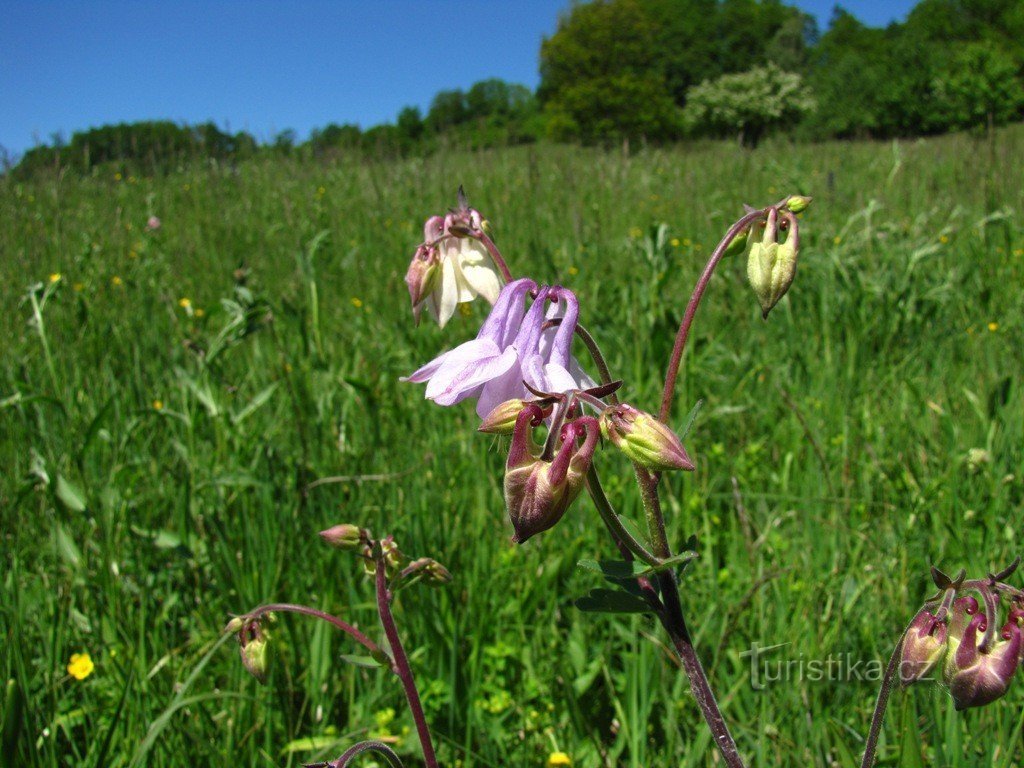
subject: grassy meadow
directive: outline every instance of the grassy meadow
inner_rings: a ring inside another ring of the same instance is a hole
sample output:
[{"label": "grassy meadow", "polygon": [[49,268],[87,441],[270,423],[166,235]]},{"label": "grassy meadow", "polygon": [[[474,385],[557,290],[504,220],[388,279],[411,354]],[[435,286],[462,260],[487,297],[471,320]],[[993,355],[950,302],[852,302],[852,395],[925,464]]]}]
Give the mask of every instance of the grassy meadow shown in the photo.
[{"label": "grassy meadow", "polygon": [[[705,403],[686,441],[698,471],[665,480],[665,502],[675,547],[696,533],[701,555],[686,572],[683,609],[740,747],[752,766],[851,766],[861,750],[878,684],[870,679],[931,588],[928,565],[984,575],[1024,550],[1024,221],[1024,130],[1015,126],[988,142],[965,136],[895,143],[767,144],[753,152],[715,143],[633,153],[542,146],[384,162],[262,159],[236,167],[188,168],[158,179],[104,172],[0,184],[0,556],[0,682],[6,682],[2,765],[32,767],[294,766],[335,756],[360,737],[390,737],[413,766],[421,764],[398,682],[388,674],[341,663],[357,646],[309,619],[281,615],[271,628],[272,667],[266,687],[246,676],[234,640],[219,635],[229,616],[268,601],[304,602],[344,615],[378,638],[371,584],[354,558],[323,546],[315,532],[343,521],[393,535],[408,554],[435,556],[456,576],[447,588],[403,591],[395,609],[445,766],[542,766],[557,748],[580,766],[714,766],[718,758],[684,680],[651,618],[581,615],[571,601],[599,583],[576,562],[614,552],[589,499],[582,496],[555,530],[513,547],[500,493],[505,444],[477,433],[473,406],[439,408],[399,377],[476,333],[486,307],[475,302],[442,331],[428,321],[414,328],[402,278],[426,217],[454,204],[459,183],[489,220],[513,272],[577,289],[583,323],[599,339],[629,401],[655,411],[674,331],[704,259],[746,202],[761,206],[798,191],[816,199],[802,219],[800,267],[792,290],[764,323],[739,258],[724,263],[711,285],[686,354],[673,419],[678,428],[697,399]],[[880,766],[1020,766],[1024,683],[1017,681],[1002,702],[960,714],[936,685],[893,694]],[[640,512],[627,462],[607,447],[596,455],[609,496],[624,515]],[[96,667],[80,681],[66,671],[72,654],[88,653]],[[748,649],[778,647],[753,681]],[[830,660],[832,673],[815,680],[809,662]]]}]

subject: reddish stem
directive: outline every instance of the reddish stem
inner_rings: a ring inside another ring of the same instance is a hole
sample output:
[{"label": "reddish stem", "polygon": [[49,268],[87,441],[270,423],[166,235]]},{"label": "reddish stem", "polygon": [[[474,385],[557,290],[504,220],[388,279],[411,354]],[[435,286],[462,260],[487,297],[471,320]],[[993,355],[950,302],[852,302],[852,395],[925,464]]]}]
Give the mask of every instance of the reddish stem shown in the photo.
[{"label": "reddish stem", "polygon": [[697,282],[686,309],[676,337],[669,363],[664,385],[659,418],[663,423],[668,421],[682,355],[694,317],[707,286],[715,269],[733,240],[745,229],[764,214],[766,209],[760,209],[749,213],[733,224],[711,255],[703,272]]},{"label": "reddish stem", "polygon": [[373,655],[378,658],[389,658],[387,654],[374,642],[353,626],[339,618],[317,609],[302,605],[282,603],[275,603],[258,607],[244,616],[255,620],[268,613],[275,612],[290,612],[314,617],[327,622],[347,634],[362,645]]},{"label": "reddish stem", "polygon": [[386,636],[391,647],[395,672],[400,678],[415,725],[424,756],[425,762],[428,768],[438,768],[438,763],[414,678],[390,609],[392,595],[388,587],[386,577],[386,563],[379,544],[374,545],[374,558],[376,566],[376,596],[379,615]]}]

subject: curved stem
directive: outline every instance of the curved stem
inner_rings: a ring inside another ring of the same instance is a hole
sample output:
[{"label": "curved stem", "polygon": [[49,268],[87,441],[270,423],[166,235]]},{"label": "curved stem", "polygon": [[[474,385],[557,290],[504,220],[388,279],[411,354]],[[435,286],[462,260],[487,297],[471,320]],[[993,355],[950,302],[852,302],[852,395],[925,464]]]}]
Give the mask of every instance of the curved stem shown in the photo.
[{"label": "curved stem", "polygon": [[891,692],[894,678],[900,659],[907,630],[904,630],[891,656],[884,674],[873,714],[862,761],[861,768],[869,768],[873,765],[886,709]]},{"label": "curved stem", "polygon": [[392,596],[387,586],[386,563],[378,542],[374,547],[376,594],[378,610],[382,625],[391,648],[395,670],[401,681],[416,728],[427,768],[438,768],[438,763],[412,671],[398,633],[390,608]]},{"label": "curved stem", "polygon": [[[594,338],[582,324],[576,323],[575,332],[587,349],[597,369],[601,384],[609,384],[613,381],[608,364],[598,344]],[[616,393],[612,392],[609,398],[612,404],[618,404],[619,400]]]},{"label": "curved stem", "polygon": [[640,542],[626,530],[611,505],[603,489],[595,466],[592,462],[587,474],[586,481],[588,491],[603,521],[609,529],[616,541],[626,547],[630,553],[649,565],[656,566],[660,564],[660,560],[653,554]]},{"label": "curved stem", "polygon": [[488,235],[481,230],[476,230],[470,233],[470,236],[476,239],[483,244],[488,251],[502,275],[506,283],[512,282],[513,278],[506,262],[497,247]]},{"label": "curved stem", "polygon": [[350,748],[334,761],[321,765],[333,768],[346,768],[356,756],[366,752],[374,752],[383,756],[391,768],[404,768],[399,756],[386,744],[380,741],[364,741]]},{"label": "curved stem", "polygon": [[268,613],[277,612],[290,612],[314,617],[323,620],[347,634],[362,645],[376,658],[385,658],[391,661],[387,653],[374,642],[353,626],[339,618],[314,608],[302,605],[282,603],[275,603],[261,606],[244,615],[248,618],[256,619]]},{"label": "curved stem", "polygon": [[732,225],[711,255],[704,270],[696,284],[687,306],[677,334],[667,370],[659,413],[659,420],[667,423],[670,411],[683,350],[696,312],[714,270],[735,238],[745,229],[764,214],[766,209],[760,209],[748,213]]}]

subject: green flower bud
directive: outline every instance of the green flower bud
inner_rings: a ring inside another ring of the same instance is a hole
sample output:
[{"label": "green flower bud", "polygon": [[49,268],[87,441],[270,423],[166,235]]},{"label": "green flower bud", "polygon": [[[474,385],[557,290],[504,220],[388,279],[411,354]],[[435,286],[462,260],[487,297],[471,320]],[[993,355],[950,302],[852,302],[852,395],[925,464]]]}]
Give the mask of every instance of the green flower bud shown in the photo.
[{"label": "green flower bud", "polygon": [[242,643],[242,666],[246,668],[246,672],[253,676],[261,685],[266,683],[267,658],[266,651],[266,635],[257,629],[254,637],[247,642]]},{"label": "green flower bud", "polygon": [[602,435],[620,450],[631,460],[652,471],[663,471],[679,469],[690,471],[694,470],[694,465],[677,436],[670,428],[649,414],[626,404],[608,407],[601,415],[599,421]]},{"label": "green flower bud", "polygon": [[749,241],[747,270],[748,278],[762,309],[763,318],[767,318],[769,312],[787,292],[794,279],[799,245],[799,238],[796,220],[791,214],[786,218],[791,228],[787,238],[782,244],[776,241],[778,231],[776,226],[777,216],[774,209],[769,212],[768,223],[761,241],[756,241],[752,234]]},{"label": "green flower bud", "polygon": [[808,196],[794,195],[789,197],[786,203],[786,207],[794,214],[798,214],[807,209],[807,208],[814,198]]}]

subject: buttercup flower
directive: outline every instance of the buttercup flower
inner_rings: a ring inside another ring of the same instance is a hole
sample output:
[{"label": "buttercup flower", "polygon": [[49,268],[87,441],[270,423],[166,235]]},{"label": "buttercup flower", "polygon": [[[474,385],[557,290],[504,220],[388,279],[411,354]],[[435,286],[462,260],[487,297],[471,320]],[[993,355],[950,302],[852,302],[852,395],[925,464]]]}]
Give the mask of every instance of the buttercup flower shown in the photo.
[{"label": "buttercup flower", "polygon": [[548,768],[565,768],[572,765],[571,757],[564,752],[559,751],[553,753],[549,756],[547,764]]},{"label": "buttercup flower", "polygon": [[[584,389],[594,385],[571,356],[570,346],[578,315],[578,304],[573,293],[561,287],[539,287],[531,280],[524,278],[506,285],[476,338],[442,354],[403,380],[415,383],[427,383],[425,397],[447,407],[469,398],[478,398],[477,413],[483,420],[497,405],[512,399],[525,399],[531,396],[524,383],[544,392],[562,392],[578,388]],[[527,312],[523,303],[532,291],[536,296]],[[557,326],[544,327],[546,321],[560,320]]]},{"label": "buttercup flower", "polygon": [[474,235],[483,231],[484,222],[480,213],[468,206],[460,189],[459,208],[444,217],[432,216],[424,225],[424,241],[416,250],[405,279],[409,288],[414,314],[417,320],[424,304],[442,327],[450,320],[459,304],[472,301],[479,295],[494,305],[502,288],[503,280],[493,259],[485,247]]},{"label": "buttercup flower", "polygon": [[85,680],[94,670],[94,664],[88,653],[74,653],[70,658],[70,660],[66,668],[69,675],[73,677],[77,680]]}]

